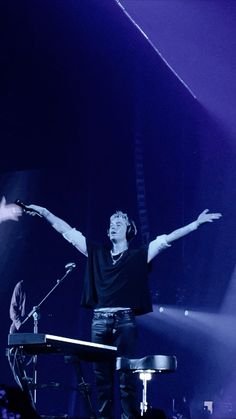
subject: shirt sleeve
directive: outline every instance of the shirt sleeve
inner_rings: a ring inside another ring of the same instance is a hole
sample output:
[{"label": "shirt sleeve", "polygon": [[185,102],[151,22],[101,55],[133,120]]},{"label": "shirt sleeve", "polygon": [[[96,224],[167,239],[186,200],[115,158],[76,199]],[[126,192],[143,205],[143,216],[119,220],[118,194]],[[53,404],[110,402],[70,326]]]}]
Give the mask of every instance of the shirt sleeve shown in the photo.
[{"label": "shirt sleeve", "polygon": [[71,244],[74,246],[81,252],[85,255],[87,256],[87,253],[86,240],[83,234],[75,228],[71,228],[66,232],[62,234],[65,239]]},{"label": "shirt sleeve", "polygon": [[82,233],[74,228],[72,228],[67,231],[67,232],[62,234],[65,239],[70,243],[73,245],[76,245],[80,240],[83,235],[82,234]]},{"label": "shirt sleeve", "polygon": [[164,234],[160,236],[157,236],[155,240],[154,240],[159,250],[157,251],[159,252],[169,247],[171,247],[171,244],[167,243],[167,234]]},{"label": "shirt sleeve", "polygon": [[148,250],[148,263],[162,251],[165,249],[172,246],[167,242],[167,236],[165,233],[164,235],[158,236],[152,241],[149,243]]}]

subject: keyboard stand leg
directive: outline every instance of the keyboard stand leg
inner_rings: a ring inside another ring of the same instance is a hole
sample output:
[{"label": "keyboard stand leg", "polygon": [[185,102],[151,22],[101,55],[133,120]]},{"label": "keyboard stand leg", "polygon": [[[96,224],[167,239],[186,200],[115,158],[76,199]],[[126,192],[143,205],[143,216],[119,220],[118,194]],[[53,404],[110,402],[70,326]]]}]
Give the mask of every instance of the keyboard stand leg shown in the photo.
[{"label": "keyboard stand leg", "polygon": [[36,411],[36,407],[34,401],[33,395],[31,390],[32,384],[34,390],[34,384],[32,383],[32,379],[28,377],[25,368],[25,355],[23,350],[18,348],[12,348],[8,350],[7,355],[9,364],[13,373],[16,382],[21,389],[24,397],[24,406],[27,411],[27,415],[31,414],[30,415],[32,419],[39,418],[39,416]]},{"label": "keyboard stand leg", "polygon": [[97,417],[92,405],[91,398],[91,393],[90,386],[89,384],[85,382],[82,369],[80,359],[76,356],[67,356],[66,355],[65,360],[67,363],[71,363],[75,367],[75,371],[77,379],[77,383],[79,392],[80,392],[85,400],[87,408],[88,408],[89,412],[89,419],[96,419]]}]

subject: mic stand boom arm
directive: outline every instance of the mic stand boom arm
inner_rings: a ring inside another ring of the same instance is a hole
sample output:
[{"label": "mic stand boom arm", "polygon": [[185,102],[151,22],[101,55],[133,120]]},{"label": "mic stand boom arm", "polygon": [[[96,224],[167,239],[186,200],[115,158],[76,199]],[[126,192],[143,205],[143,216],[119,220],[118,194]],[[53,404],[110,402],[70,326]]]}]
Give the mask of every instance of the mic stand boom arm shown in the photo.
[{"label": "mic stand boom arm", "polygon": [[[41,306],[54,291],[62,282],[68,275],[73,269],[76,266],[74,265],[68,268],[66,272],[61,278],[57,279],[56,283],[53,287],[44,297],[39,303],[38,305],[33,307],[33,308],[28,314],[21,324],[21,326],[27,322],[30,317],[33,317],[35,321],[35,313],[38,313]],[[37,321],[35,326],[34,324],[34,333],[38,333],[38,326]]]}]

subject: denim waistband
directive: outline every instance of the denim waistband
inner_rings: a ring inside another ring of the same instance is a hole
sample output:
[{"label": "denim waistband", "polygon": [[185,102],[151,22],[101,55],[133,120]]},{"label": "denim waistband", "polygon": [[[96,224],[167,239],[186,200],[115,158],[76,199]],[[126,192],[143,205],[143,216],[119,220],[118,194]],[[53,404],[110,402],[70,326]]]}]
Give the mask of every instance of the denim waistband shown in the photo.
[{"label": "denim waistband", "polygon": [[119,310],[114,312],[100,311],[94,312],[94,317],[95,319],[108,318],[121,318],[126,315],[128,314],[128,315],[132,316],[134,315],[132,310],[130,309],[127,309],[123,310]]}]

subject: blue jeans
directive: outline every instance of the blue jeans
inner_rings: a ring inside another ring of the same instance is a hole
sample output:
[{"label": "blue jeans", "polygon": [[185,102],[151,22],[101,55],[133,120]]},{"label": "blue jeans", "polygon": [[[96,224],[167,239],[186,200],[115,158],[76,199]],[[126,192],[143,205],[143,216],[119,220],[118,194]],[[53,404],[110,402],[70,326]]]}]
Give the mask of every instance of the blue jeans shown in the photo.
[{"label": "blue jeans", "polygon": [[[137,330],[134,316],[131,310],[121,310],[115,313],[95,312],[92,322],[92,341],[97,343],[116,346],[118,350],[118,356],[124,356],[130,358],[134,357],[134,351],[137,338]],[[98,404],[99,418],[108,419],[114,419],[113,403],[114,397],[114,383],[115,361],[109,361],[105,362],[99,362],[94,364],[94,371],[96,380],[98,399]],[[119,372],[120,396],[122,412],[122,419],[132,419],[136,417],[135,394],[135,389],[134,374],[125,372]]]}]

